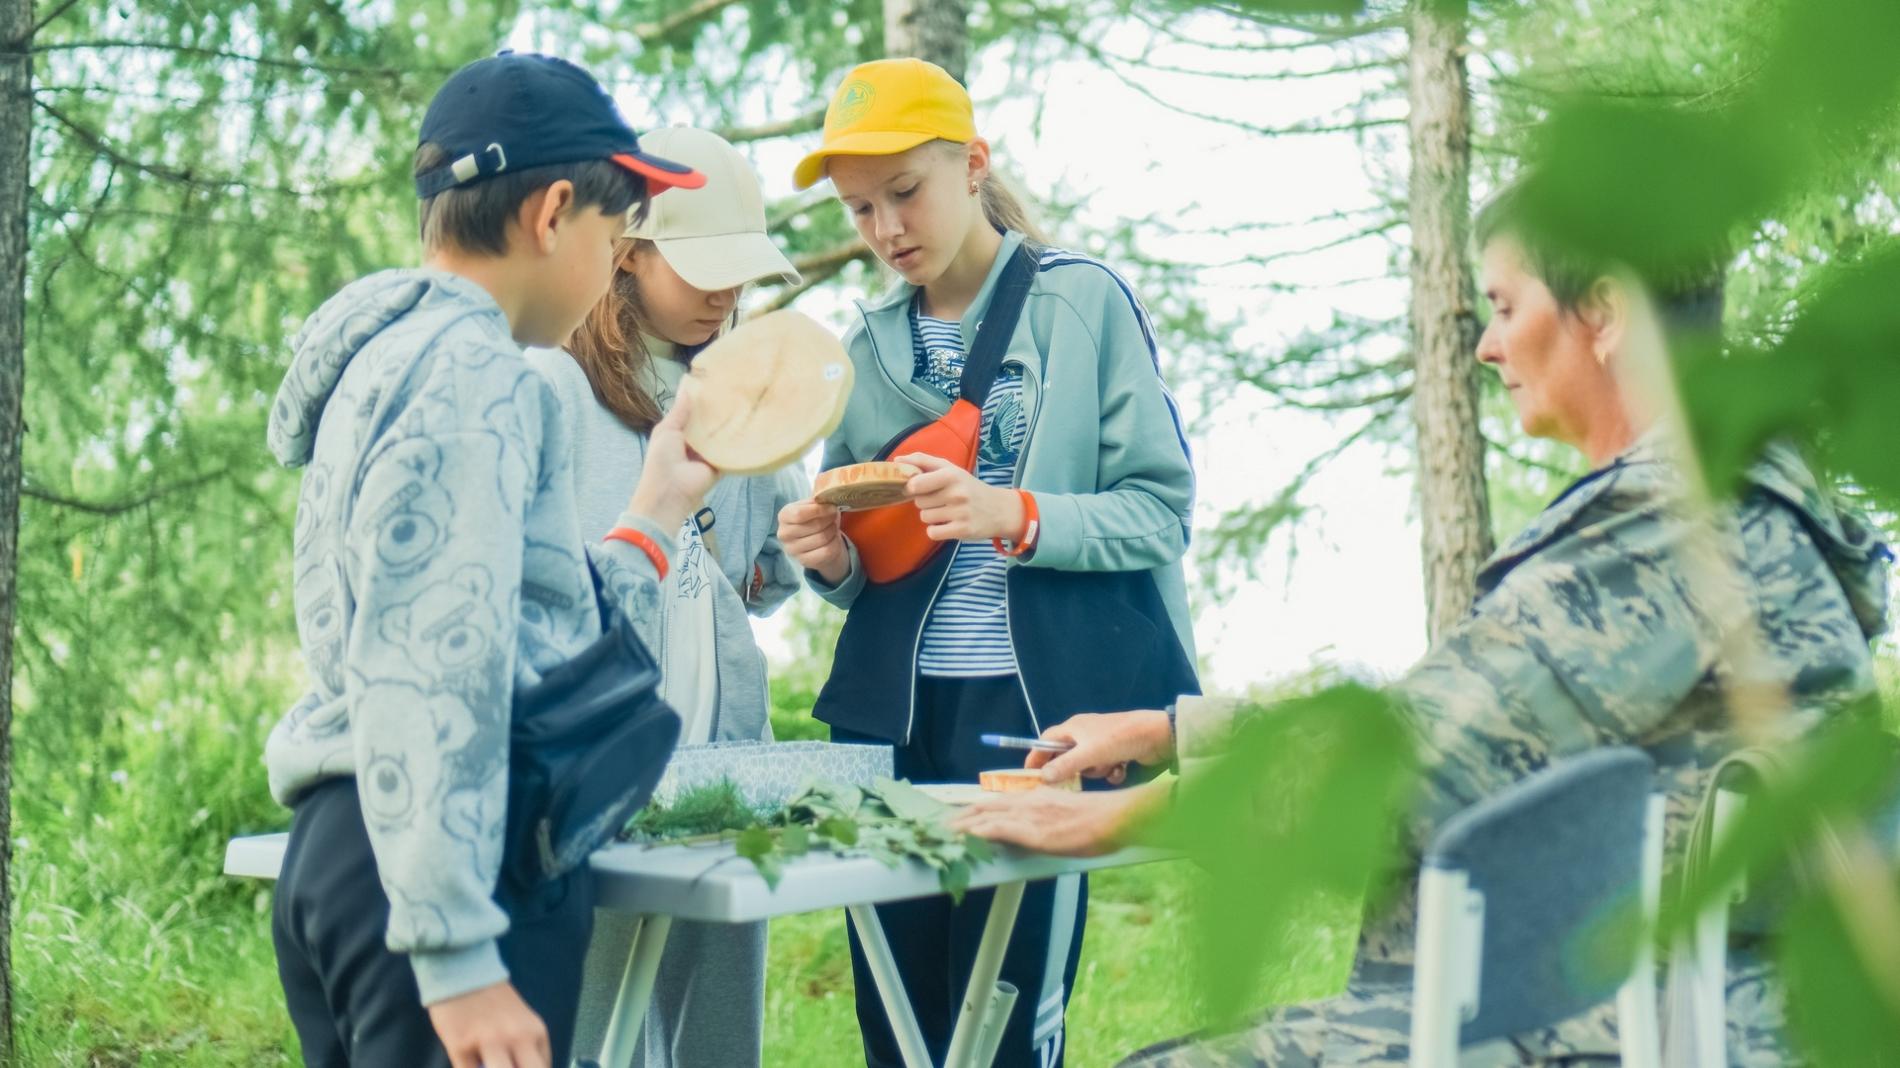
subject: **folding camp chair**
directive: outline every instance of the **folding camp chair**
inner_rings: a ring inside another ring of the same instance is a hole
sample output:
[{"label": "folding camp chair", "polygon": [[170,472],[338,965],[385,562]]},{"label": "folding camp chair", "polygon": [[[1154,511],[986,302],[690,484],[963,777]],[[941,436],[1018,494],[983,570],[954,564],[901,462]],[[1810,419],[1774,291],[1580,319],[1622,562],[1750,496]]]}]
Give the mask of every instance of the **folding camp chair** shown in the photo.
[{"label": "folding camp chair", "polygon": [[1656,1068],[1660,1060],[1654,954],[1649,930],[1661,893],[1663,803],[1655,787],[1655,763],[1639,749],[1599,749],[1554,765],[1451,819],[1434,838],[1420,871],[1410,1059],[1414,1068],[1451,1068],[1465,1046],[1560,1023],[1616,997],[1622,1063],[1628,1068]]},{"label": "folding camp chair", "polygon": [[[1727,1020],[1728,950],[1732,936],[1768,936],[1797,889],[1793,866],[1784,870],[1767,873],[1752,886],[1747,878],[1737,876],[1695,916],[1687,937],[1672,946],[1672,969],[1681,968],[1682,975],[1671,975],[1669,1034],[1666,1049],[1669,1064],[1701,1068],[1727,1068]],[[1698,880],[1752,796],[1776,776],[1786,774],[1787,753],[1778,749],[1750,748],[1731,754],[1715,768],[1689,841],[1685,869],[1690,881]],[[1890,858],[1900,843],[1900,797],[1890,792],[1868,819],[1866,827]],[[1900,771],[1900,751],[1891,742],[1885,758]],[[1678,986],[1688,994],[1686,1003],[1677,997]]]}]

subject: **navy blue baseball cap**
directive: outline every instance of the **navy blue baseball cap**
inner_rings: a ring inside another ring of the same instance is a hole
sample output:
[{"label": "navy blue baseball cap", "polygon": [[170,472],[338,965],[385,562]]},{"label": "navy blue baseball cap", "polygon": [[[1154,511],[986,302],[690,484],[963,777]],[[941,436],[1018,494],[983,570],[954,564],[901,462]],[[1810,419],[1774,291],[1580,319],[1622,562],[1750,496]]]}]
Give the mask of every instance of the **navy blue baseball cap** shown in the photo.
[{"label": "navy blue baseball cap", "polygon": [[636,133],[621,117],[613,102],[592,76],[576,65],[554,57],[505,51],[461,67],[438,91],[424,116],[418,141],[437,144],[447,152],[449,162],[415,177],[416,195],[425,199],[452,188],[474,184],[507,172],[558,164],[608,160],[645,179],[650,196],[674,187],[693,189],[705,185],[705,176],[691,167],[640,152]]}]

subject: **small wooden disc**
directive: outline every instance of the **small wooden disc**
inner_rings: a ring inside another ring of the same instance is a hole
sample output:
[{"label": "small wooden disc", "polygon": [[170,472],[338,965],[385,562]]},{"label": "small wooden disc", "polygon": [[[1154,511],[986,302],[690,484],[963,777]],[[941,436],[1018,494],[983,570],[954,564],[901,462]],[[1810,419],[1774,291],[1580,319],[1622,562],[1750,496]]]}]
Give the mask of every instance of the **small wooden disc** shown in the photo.
[{"label": "small wooden disc", "polygon": [[982,789],[994,792],[1024,792],[1047,786],[1056,789],[1080,791],[1080,783],[1077,777],[1053,784],[1045,783],[1041,777],[1041,771],[1036,769],[1014,768],[979,772],[979,782]]},{"label": "small wooden disc", "polygon": [[684,432],[688,444],[722,474],[748,475],[770,473],[800,460],[816,442],[837,428],[853,383],[853,367],[839,340],[818,323],[801,313],[785,310],[747,320],[694,357],[681,392],[691,391],[693,407]]},{"label": "small wooden disc", "polygon": [[845,510],[859,510],[889,506],[906,501],[905,487],[909,479],[920,473],[920,469],[911,464],[886,461],[875,461],[848,465],[821,472],[814,481],[813,500]]}]

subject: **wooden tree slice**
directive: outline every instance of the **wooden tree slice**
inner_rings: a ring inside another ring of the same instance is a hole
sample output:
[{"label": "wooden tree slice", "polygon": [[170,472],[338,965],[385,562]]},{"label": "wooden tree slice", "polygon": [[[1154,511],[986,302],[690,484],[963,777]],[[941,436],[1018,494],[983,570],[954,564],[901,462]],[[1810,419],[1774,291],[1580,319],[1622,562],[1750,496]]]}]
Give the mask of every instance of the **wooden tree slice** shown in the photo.
[{"label": "wooden tree slice", "polygon": [[811,318],[790,310],[771,313],[743,323],[695,356],[681,390],[691,392],[692,410],[685,429],[686,442],[722,474],[745,475],[771,473],[799,460],[816,442],[837,428],[853,383],[853,366],[838,339]]},{"label": "wooden tree slice", "polygon": [[1080,791],[1080,778],[1071,778],[1054,784],[1044,783],[1039,769],[1014,768],[979,772],[979,782],[982,789],[994,792],[1024,792],[1047,786],[1051,788],[1074,791]]},{"label": "wooden tree slice", "polygon": [[822,472],[814,480],[813,500],[845,510],[862,510],[898,504],[906,501],[905,487],[909,479],[920,473],[920,469],[911,464],[887,461],[876,461],[843,466]]}]

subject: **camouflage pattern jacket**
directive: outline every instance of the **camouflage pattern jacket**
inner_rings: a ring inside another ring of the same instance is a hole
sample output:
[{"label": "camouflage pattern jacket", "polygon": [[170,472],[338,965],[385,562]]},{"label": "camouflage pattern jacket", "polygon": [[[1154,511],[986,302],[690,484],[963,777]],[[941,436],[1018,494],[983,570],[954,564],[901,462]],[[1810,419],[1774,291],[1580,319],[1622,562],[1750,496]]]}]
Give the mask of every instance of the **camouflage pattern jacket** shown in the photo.
[{"label": "camouflage pattern jacket", "polygon": [[[1577,481],[1481,568],[1473,610],[1396,684],[1418,741],[1423,776],[1406,837],[1417,854],[1443,819],[1564,756],[1605,745],[1648,747],[1670,771],[1670,839],[1681,836],[1708,769],[1737,744],[1722,698],[1723,687],[1767,681],[1786,690],[1791,711],[1777,726],[1788,737],[1809,729],[1831,710],[1875,687],[1870,640],[1886,628],[1891,554],[1861,517],[1833,503],[1793,449],[1772,446],[1746,475],[1746,485],[1712,530],[1687,507],[1684,484],[1664,434],[1653,430],[1609,464]],[[1305,1064],[1403,1062],[1416,895],[1409,878],[1366,918],[1353,980],[1342,999],[1274,1014],[1250,1035],[1206,1046],[1184,1063]],[[1177,707],[1177,749],[1187,767],[1220,752],[1237,706],[1214,699],[1183,698]],[[1616,1047],[1601,1018],[1508,1044],[1504,1059]],[[1727,626],[1754,625],[1760,663],[1730,664]],[[1186,1048],[1137,1063],[1173,1065]]]}]

